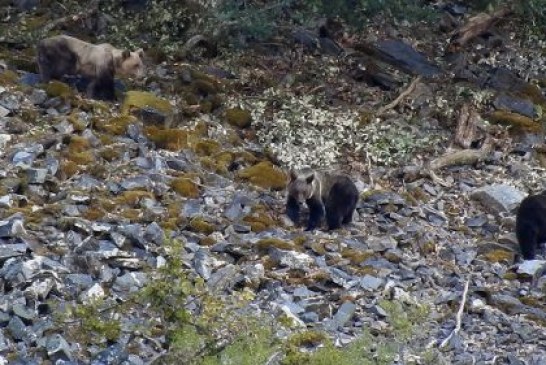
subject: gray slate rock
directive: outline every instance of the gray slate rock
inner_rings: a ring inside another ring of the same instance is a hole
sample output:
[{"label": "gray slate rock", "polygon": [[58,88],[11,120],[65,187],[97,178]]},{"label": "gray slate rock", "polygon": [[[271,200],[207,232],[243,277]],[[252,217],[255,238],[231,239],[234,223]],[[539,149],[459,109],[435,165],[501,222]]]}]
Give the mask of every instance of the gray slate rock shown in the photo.
[{"label": "gray slate rock", "polygon": [[128,353],[126,352],[121,344],[115,344],[102,351],[91,361],[91,365],[122,365],[128,358]]},{"label": "gray slate rock", "polygon": [[34,184],[42,184],[45,182],[47,175],[48,171],[47,169],[39,168],[31,168],[27,170],[27,178],[29,183]]},{"label": "gray slate rock", "polygon": [[294,251],[290,251],[282,250],[272,247],[269,251],[270,257],[276,264],[282,267],[287,267],[293,269],[307,269],[314,261],[312,257],[307,254],[303,253],[299,253]]},{"label": "gray slate rock", "polygon": [[380,288],[384,281],[382,279],[369,275],[365,275],[360,281],[360,286],[364,289],[370,291],[374,291],[379,289]]},{"label": "gray slate rock", "polygon": [[474,190],[471,194],[471,198],[481,202],[488,211],[497,214],[504,212],[514,212],[526,195],[519,190],[511,186],[502,184],[493,184],[495,185],[488,186]]},{"label": "gray slate rock", "polygon": [[18,237],[25,233],[23,222],[23,218],[18,216],[13,216],[5,220],[0,220],[0,238],[13,238]]},{"label": "gray slate rock", "polygon": [[520,274],[529,275],[527,276],[535,277],[541,275],[545,272],[546,268],[546,260],[526,260],[518,265],[517,272]]},{"label": "gray slate rock", "polygon": [[502,93],[496,97],[493,103],[496,109],[507,110],[505,111],[514,112],[523,115],[529,118],[536,118],[536,113],[534,104],[529,100],[520,98]]},{"label": "gray slate rock", "polygon": [[325,329],[330,330],[328,331],[333,331],[344,326],[351,319],[354,314],[356,310],[356,305],[351,302],[344,302],[340,307],[332,319],[325,324]]},{"label": "gray slate rock", "polygon": [[70,347],[67,341],[59,334],[54,334],[46,338],[45,347],[48,355],[50,359],[55,361],[62,360],[67,361],[72,361],[73,355]]}]

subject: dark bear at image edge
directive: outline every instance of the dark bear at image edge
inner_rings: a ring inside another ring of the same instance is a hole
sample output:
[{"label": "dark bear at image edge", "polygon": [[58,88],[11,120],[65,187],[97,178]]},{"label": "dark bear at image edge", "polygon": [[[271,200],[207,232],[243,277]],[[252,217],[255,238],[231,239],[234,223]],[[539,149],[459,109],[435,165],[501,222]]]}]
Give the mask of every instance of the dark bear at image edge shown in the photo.
[{"label": "dark bear at image edge", "polygon": [[333,230],[351,222],[355,211],[359,196],[358,191],[354,183],[349,176],[341,173],[333,172],[322,172],[314,170],[310,168],[304,168],[297,170],[291,170],[289,176],[289,182],[287,188],[287,192],[286,211],[288,216],[296,225],[299,224],[301,204],[306,203],[309,209],[309,218],[306,230],[310,231],[320,226],[324,216],[329,230]]},{"label": "dark bear at image edge", "polygon": [[540,244],[546,242],[546,191],[535,195],[530,195],[523,199],[518,209],[516,217],[516,234],[522,255],[525,260],[530,260],[535,259],[536,251]]},{"label": "dark bear at image edge", "polygon": [[87,97],[111,101],[115,99],[115,89],[114,78],[116,74],[128,76],[140,77],[144,76],[143,50],[139,49],[135,51],[124,50],[118,49],[107,43],[97,44],[92,44],[67,35],[58,35],[41,40],[37,46],[37,60],[41,81],[47,83],[52,79],[61,80],[63,76],[82,76],[90,79],[87,88]]}]

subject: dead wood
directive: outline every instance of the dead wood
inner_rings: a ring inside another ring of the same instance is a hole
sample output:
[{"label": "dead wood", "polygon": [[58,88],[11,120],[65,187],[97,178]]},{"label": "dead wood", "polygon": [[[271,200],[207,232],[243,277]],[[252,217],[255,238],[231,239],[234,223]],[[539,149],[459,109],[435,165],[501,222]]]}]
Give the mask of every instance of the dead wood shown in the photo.
[{"label": "dead wood", "polygon": [[482,161],[488,157],[492,149],[492,140],[490,136],[487,136],[483,144],[481,149],[466,149],[446,154],[435,159],[430,162],[429,167],[432,170],[437,170],[445,167],[461,165],[471,165],[476,163]]},{"label": "dead wood", "polygon": [[382,107],[377,111],[376,116],[377,117],[381,116],[383,114],[387,111],[393,108],[397,105],[407,96],[413,92],[416,86],[421,79],[421,76],[417,76],[411,83],[408,87],[408,88],[401,92],[400,94],[395,100],[388,104]]},{"label": "dead wood", "polygon": [[472,165],[486,159],[489,155],[493,148],[494,141],[492,137],[487,135],[480,149],[465,149],[447,153],[421,166],[407,166],[397,173],[402,177],[405,182],[411,182],[423,178],[429,178],[435,183],[448,188],[450,184],[436,175],[435,171],[451,166],[468,165]]},{"label": "dead wood", "polygon": [[490,14],[481,13],[469,19],[465,24],[455,31],[451,38],[450,43],[447,48],[447,53],[454,53],[459,51],[471,40],[484,33],[493,25],[498,21],[511,13],[512,9],[508,7],[504,7]]},{"label": "dead wood", "polygon": [[51,31],[58,28],[63,26],[71,22],[84,21],[89,18],[96,15],[99,10],[99,0],[92,0],[86,8],[86,10],[78,13],[69,15],[55,20],[51,22],[44,26],[42,31],[45,36]]},{"label": "dead wood", "polygon": [[480,120],[480,116],[473,107],[466,103],[462,105],[462,106],[459,112],[459,116],[456,129],[454,142],[460,146],[466,149],[470,148],[473,143],[477,140],[478,128],[478,124]]}]

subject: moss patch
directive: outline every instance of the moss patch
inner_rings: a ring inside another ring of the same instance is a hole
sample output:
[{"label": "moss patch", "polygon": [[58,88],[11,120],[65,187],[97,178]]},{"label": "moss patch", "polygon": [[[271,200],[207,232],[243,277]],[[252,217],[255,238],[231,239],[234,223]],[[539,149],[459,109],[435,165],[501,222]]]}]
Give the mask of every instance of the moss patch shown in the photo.
[{"label": "moss patch", "polygon": [[82,216],[83,218],[88,220],[95,221],[100,219],[105,216],[105,212],[102,208],[93,206],[90,206],[83,212]]},{"label": "moss patch", "polygon": [[243,218],[242,221],[250,225],[253,232],[261,232],[275,225],[276,221],[272,218],[265,207],[259,205],[252,208],[252,212]]},{"label": "moss patch", "polygon": [[364,251],[358,250],[356,249],[346,248],[341,251],[341,256],[344,258],[348,259],[352,264],[357,265],[361,264],[363,262],[367,259],[374,256],[374,252],[372,250]]},{"label": "moss patch", "polygon": [[99,153],[99,156],[109,162],[114,161],[114,160],[119,158],[121,154],[118,150],[113,147],[105,147],[107,148],[103,148]]},{"label": "moss patch", "polygon": [[80,152],[72,154],[71,153],[68,157],[70,160],[78,165],[88,165],[94,162],[95,162],[95,156],[89,151],[85,151],[87,152]]},{"label": "moss patch", "polygon": [[48,96],[51,97],[58,97],[67,98],[73,95],[73,93],[69,85],[60,81],[56,80],[51,80],[46,86],[45,90]]},{"label": "moss patch", "polygon": [[213,224],[206,221],[201,217],[195,217],[190,221],[189,226],[192,231],[205,234],[205,235],[209,235],[215,231],[216,231],[216,227]]},{"label": "moss patch", "polygon": [[75,162],[68,160],[66,160],[61,162],[60,167],[61,178],[67,179],[79,172],[80,168]]},{"label": "moss patch", "polygon": [[80,119],[78,113],[72,113],[68,116],[67,120],[74,126],[75,131],[80,132],[81,132],[86,129],[86,123]]},{"label": "moss patch", "polygon": [[171,181],[170,185],[173,190],[182,196],[190,198],[195,198],[199,197],[199,189],[198,185],[194,181],[195,177],[190,175],[178,177]]},{"label": "moss patch", "polygon": [[204,139],[199,141],[194,145],[193,149],[197,155],[202,156],[209,156],[219,151],[220,149],[220,144],[217,142],[213,140],[209,139]]},{"label": "moss patch", "polygon": [[264,161],[252,166],[239,171],[238,172],[238,176],[249,181],[250,183],[266,189],[277,190],[283,190],[286,186],[286,175],[282,170],[276,167],[270,161]]},{"label": "moss patch", "polygon": [[293,243],[283,240],[276,238],[270,237],[272,238],[265,238],[258,241],[255,245],[256,248],[261,252],[266,252],[272,247],[284,250],[292,250],[296,249],[296,247]]},{"label": "moss patch", "polygon": [[145,133],[146,137],[156,144],[156,147],[173,151],[178,151],[188,146],[189,133],[187,130],[177,129],[160,129],[151,125],[150,127],[145,128]]},{"label": "moss patch", "polygon": [[488,252],[483,255],[485,259],[491,262],[507,262],[511,263],[513,262],[515,257],[515,253],[513,252],[501,249],[497,249]]},{"label": "moss patch", "polygon": [[86,138],[79,136],[71,136],[70,139],[68,146],[68,150],[69,154],[73,154],[88,151],[91,147],[89,142]]},{"label": "moss patch", "polygon": [[248,128],[251,124],[252,118],[250,112],[246,110],[239,108],[233,108],[226,111],[226,119],[229,124],[236,127],[241,128]]},{"label": "moss patch", "polygon": [[123,103],[121,109],[121,113],[127,115],[134,108],[138,109],[147,107],[155,109],[158,111],[167,115],[172,115],[173,111],[173,107],[168,100],[161,98],[149,92],[132,90],[127,92]]},{"label": "moss patch", "polygon": [[5,70],[4,72],[0,73],[0,85],[14,85],[18,83],[18,74],[11,70]]},{"label": "moss patch", "polygon": [[95,120],[93,124],[95,128],[99,131],[108,133],[114,135],[124,135],[129,125],[137,122],[136,117],[129,115],[123,115],[119,116],[106,120]]},{"label": "moss patch", "polygon": [[153,200],[154,196],[151,192],[139,190],[129,190],[123,192],[120,196],[116,197],[115,202],[118,205],[123,205],[121,204],[132,206],[137,206],[140,201],[144,198],[149,198]]}]

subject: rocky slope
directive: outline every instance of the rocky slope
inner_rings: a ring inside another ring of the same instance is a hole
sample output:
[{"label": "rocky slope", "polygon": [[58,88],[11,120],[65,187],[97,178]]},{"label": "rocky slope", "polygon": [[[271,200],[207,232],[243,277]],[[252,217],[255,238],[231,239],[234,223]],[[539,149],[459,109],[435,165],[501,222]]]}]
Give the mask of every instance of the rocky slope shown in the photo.
[{"label": "rocky slope", "polygon": [[[515,209],[523,197],[542,188],[541,153],[532,148],[541,138],[534,133],[510,134],[505,126],[483,127],[496,140],[490,154],[476,164],[441,168],[433,176],[404,179],[399,167],[419,165],[443,154],[451,146],[460,105],[469,102],[487,119],[496,109],[523,116],[530,102],[531,122],[545,102],[544,90],[515,75],[522,74],[531,80],[543,78],[545,44],[537,41],[528,46],[506,38],[501,47],[483,55],[480,43],[469,47],[477,60],[458,70],[462,82],[424,78],[402,102],[378,117],[373,112],[397,97],[399,90],[386,91],[363,82],[353,73],[362,68],[362,60],[325,54],[327,48],[314,49],[301,40],[314,34],[297,32],[277,50],[253,49],[186,64],[154,63],[144,84],[120,83],[120,104],[87,100],[71,86],[58,82],[38,84],[27,49],[6,51],[0,76],[0,354],[1,363],[27,364],[44,363],[145,364],[167,348],[166,336],[134,330],[136,324],[150,319],[148,312],[117,312],[122,327],[110,334],[107,328],[83,328],[83,333],[95,332],[95,339],[81,339],[74,330],[82,320],[58,318],[69,306],[93,303],[98,298],[109,304],[128,301],[165,265],[172,242],[183,243],[177,259],[192,278],[201,278],[216,297],[229,298],[240,292],[250,294],[248,308],[289,320],[292,330],[308,327],[326,330],[340,345],[349,342],[364,329],[387,334],[392,323],[381,301],[385,299],[410,306],[425,305],[428,311],[397,363],[426,363],[416,356],[428,348],[435,350],[434,364],[546,364],[543,260],[519,265],[513,229]],[[362,194],[353,225],[335,232],[303,232],[284,217],[285,168],[304,164],[341,168],[353,175]],[[360,39],[380,44],[382,38],[398,38],[418,46],[419,28],[405,25],[396,30],[369,28]],[[442,72],[452,75],[436,41],[427,38],[419,50]],[[534,89],[540,93],[508,93],[505,74]],[[458,333],[451,337],[467,281],[468,291]],[[492,81],[481,85],[461,76],[469,73]],[[406,86],[412,79],[396,71],[392,73]]]}]

